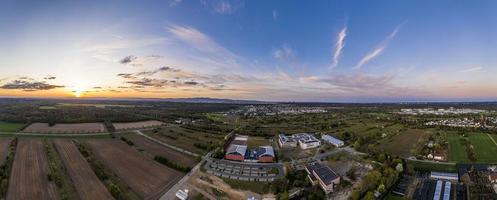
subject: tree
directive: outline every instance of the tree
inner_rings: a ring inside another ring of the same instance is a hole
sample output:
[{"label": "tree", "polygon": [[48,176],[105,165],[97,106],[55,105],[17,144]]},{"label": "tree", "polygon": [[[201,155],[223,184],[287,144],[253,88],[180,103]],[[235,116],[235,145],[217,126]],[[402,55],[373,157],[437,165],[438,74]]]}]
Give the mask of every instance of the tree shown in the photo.
[{"label": "tree", "polygon": [[375,200],[375,197],[373,192],[369,191],[368,191],[364,197],[363,200]]}]

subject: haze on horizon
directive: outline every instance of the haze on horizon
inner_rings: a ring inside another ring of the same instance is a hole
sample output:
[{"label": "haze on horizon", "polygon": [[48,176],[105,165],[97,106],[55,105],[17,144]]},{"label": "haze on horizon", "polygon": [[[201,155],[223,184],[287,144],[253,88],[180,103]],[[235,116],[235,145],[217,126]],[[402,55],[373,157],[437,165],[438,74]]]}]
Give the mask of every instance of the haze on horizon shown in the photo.
[{"label": "haze on horizon", "polygon": [[1,0],[0,19],[0,96],[45,97],[173,98],[196,97],[289,101],[353,101],[357,102],[380,101],[454,101],[497,100],[497,11],[497,1],[345,1],[245,1],[241,0],[99,1],[23,1]]}]

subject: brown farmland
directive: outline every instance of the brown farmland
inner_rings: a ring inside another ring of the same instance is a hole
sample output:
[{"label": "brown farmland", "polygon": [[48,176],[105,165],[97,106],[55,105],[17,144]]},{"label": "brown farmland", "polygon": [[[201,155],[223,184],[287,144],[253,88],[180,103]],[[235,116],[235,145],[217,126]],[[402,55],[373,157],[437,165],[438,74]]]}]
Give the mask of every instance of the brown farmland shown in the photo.
[{"label": "brown farmland", "polygon": [[144,156],[134,149],[130,147],[122,141],[110,139],[99,139],[97,140],[86,140],[85,142],[90,148],[95,156],[126,183],[131,189],[140,195],[143,199],[158,199],[162,193],[166,192],[171,187],[181,178],[182,174],[174,170],[160,164],[149,158]]},{"label": "brown farmland", "polygon": [[138,129],[141,128],[146,128],[160,126],[164,123],[163,122],[155,120],[149,120],[147,121],[134,122],[120,123],[113,123],[114,128],[117,130]]},{"label": "brown farmland", "polygon": [[66,133],[70,134],[79,133],[97,133],[104,132],[105,128],[104,124],[100,123],[85,123],[63,124],[56,124],[50,127],[48,123],[33,123],[24,129],[22,132],[35,133]]},{"label": "brown farmland", "polygon": [[9,146],[12,140],[11,138],[1,138],[0,141],[0,165],[4,163],[7,156],[9,150]]},{"label": "brown farmland", "polygon": [[146,138],[140,135],[135,134],[131,134],[126,136],[126,137],[134,143],[134,145],[140,149],[142,149],[153,157],[157,155],[165,158],[172,162],[185,166],[193,167],[197,162],[194,157],[185,154],[161,145]]},{"label": "brown farmland", "polygon": [[90,166],[86,161],[77,148],[73,142],[69,140],[56,140],[54,143],[58,153],[63,161],[66,169],[72,180],[74,184],[79,196],[81,200],[104,199],[114,199],[111,195],[107,190],[105,186],[98,178],[92,170]]},{"label": "brown farmland", "polygon": [[9,185],[7,196],[7,200],[12,199],[58,199],[59,197],[55,184],[48,181],[48,167],[47,158],[44,146],[41,140],[31,139],[19,139],[16,152],[15,158],[10,176]]}]

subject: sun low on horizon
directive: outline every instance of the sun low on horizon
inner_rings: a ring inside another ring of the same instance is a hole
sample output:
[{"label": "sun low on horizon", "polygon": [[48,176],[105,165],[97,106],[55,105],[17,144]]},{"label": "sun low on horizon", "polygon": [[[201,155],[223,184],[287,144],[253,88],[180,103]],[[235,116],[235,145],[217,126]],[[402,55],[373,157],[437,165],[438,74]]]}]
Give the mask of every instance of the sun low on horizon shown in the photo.
[{"label": "sun low on horizon", "polygon": [[[497,21],[497,2],[483,1],[478,3],[445,1],[404,1],[400,2],[382,1],[316,1],[310,2],[288,1],[246,1],[242,0],[184,1],[179,0],[138,2],[125,0],[118,3],[103,1],[40,2],[34,1],[5,1],[0,9],[0,53],[0,96],[96,98],[126,98],[130,97],[151,98],[204,97],[282,101],[360,102],[421,101],[480,101],[497,99],[497,81],[493,76],[497,70],[497,27],[493,26]],[[440,6],[448,12],[439,13]]]}]

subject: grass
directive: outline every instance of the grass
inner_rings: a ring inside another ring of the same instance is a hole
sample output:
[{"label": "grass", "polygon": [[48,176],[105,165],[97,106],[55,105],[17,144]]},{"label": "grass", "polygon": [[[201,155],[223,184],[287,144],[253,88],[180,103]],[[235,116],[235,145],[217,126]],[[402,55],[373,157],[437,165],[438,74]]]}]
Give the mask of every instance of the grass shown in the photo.
[{"label": "grass", "polygon": [[383,140],[379,146],[383,148],[386,152],[391,154],[393,155],[397,155],[403,157],[407,157],[411,155],[411,150],[415,148],[418,143],[418,140],[422,137],[428,133],[429,132],[425,130],[415,129],[408,129],[408,130],[400,133],[390,138],[385,138],[387,139]]},{"label": "grass", "polygon": [[474,147],[474,149],[476,152],[477,161],[479,162],[490,163],[497,163],[497,146],[490,138],[487,134],[483,133],[469,133],[468,136],[471,143]]},{"label": "grass", "polygon": [[454,133],[447,133],[447,140],[449,144],[448,150],[449,150],[448,160],[452,162],[459,162],[466,163],[470,162],[468,158],[464,144],[460,141],[462,137],[458,134]]},{"label": "grass", "polygon": [[415,169],[421,171],[436,171],[451,172],[455,172],[458,170],[457,169],[455,164],[445,163],[441,163],[425,162],[419,161],[407,160],[407,165],[411,166]]},{"label": "grass", "polygon": [[45,140],[44,142],[48,160],[49,168],[49,175],[48,173],[49,180],[54,182],[58,188],[59,194],[61,199],[79,199],[75,187],[72,182],[69,175],[66,170],[64,165],[62,161],[57,154],[52,142]]},{"label": "grass", "polygon": [[238,180],[229,179],[225,178],[221,178],[224,182],[231,186],[232,188],[242,190],[247,190],[260,194],[264,194],[269,193],[271,188],[269,183],[259,182],[242,181]]},{"label": "grass", "polygon": [[385,197],[385,200],[407,200],[410,198],[403,197],[390,193]]},{"label": "grass", "polygon": [[12,123],[4,122],[0,122],[0,132],[16,132],[21,130],[25,125],[26,124],[20,123]]},{"label": "grass", "polygon": [[261,137],[249,137],[248,142],[247,140],[247,145],[250,147],[267,146],[271,146],[271,141],[268,139]]}]

